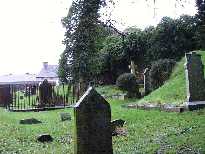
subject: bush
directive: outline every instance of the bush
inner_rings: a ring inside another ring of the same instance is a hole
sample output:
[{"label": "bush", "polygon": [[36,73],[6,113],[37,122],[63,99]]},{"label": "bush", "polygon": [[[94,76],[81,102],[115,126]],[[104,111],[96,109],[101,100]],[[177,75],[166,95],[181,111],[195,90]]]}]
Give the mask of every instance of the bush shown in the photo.
[{"label": "bush", "polygon": [[174,66],[176,62],[174,60],[170,59],[162,59],[160,60],[159,60],[153,63],[150,70],[149,74],[150,86],[151,89],[150,90],[152,91],[158,88],[163,85],[166,80],[168,80]]},{"label": "bush", "polygon": [[128,97],[140,97],[139,89],[136,78],[134,75],[135,74],[129,73],[125,73],[121,75],[117,78],[116,83],[117,87],[120,87],[118,88],[124,91],[127,91],[128,93]]}]

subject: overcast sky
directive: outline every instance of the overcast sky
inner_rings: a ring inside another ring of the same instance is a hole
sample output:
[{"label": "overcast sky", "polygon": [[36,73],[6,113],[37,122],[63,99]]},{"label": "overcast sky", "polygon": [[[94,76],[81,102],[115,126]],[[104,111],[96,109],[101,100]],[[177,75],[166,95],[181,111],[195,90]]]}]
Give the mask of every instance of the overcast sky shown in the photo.
[{"label": "overcast sky", "polygon": [[[32,73],[39,72],[43,61],[46,61],[50,64],[58,64],[59,55],[63,52],[64,48],[61,41],[63,40],[65,31],[61,24],[61,18],[67,15],[68,10],[72,0],[0,0],[0,75],[9,73],[20,74],[28,72]],[[143,28],[149,25],[156,25],[163,16],[170,16],[174,18],[178,17],[181,14],[187,14],[194,15],[196,12],[194,0],[188,0],[188,2],[183,8],[179,5],[175,6],[174,0],[156,0],[155,6],[152,6],[153,0],[148,0],[151,2],[145,2],[145,0],[118,0],[118,4],[113,11],[113,19],[117,20],[122,25],[118,25],[118,28],[122,30],[128,26],[136,26]],[[156,11],[154,14],[154,7]]]}]

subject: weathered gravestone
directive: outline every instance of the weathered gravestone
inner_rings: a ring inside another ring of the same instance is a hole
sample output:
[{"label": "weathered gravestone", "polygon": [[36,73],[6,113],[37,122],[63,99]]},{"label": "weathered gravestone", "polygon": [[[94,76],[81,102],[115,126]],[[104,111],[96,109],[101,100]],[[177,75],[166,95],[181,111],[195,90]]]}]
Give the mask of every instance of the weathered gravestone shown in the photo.
[{"label": "weathered gravestone", "polygon": [[112,144],[111,121],[111,111],[109,103],[99,94],[91,87],[86,91],[86,92],[80,99],[76,104],[74,107],[75,129],[75,139],[74,154],[111,154],[113,153]]},{"label": "weathered gravestone", "polygon": [[149,75],[149,70],[147,67],[144,71],[143,76],[144,74],[144,95],[146,95],[150,93],[150,88]]},{"label": "weathered gravestone", "polygon": [[52,85],[45,79],[41,85],[39,87],[39,96],[40,106],[42,107],[46,106],[50,106],[52,101]]},{"label": "weathered gravestone", "polygon": [[1,107],[5,107],[9,105],[11,102],[12,104],[12,96],[10,90],[11,92],[11,89],[9,85],[1,85],[0,88],[0,105]]},{"label": "weathered gravestone", "polygon": [[34,118],[30,118],[26,119],[21,119],[19,123],[22,124],[36,124],[43,123],[41,121]]},{"label": "weathered gravestone", "polygon": [[66,120],[70,121],[71,120],[71,116],[70,113],[60,113],[61,121],[66,121]]},{"label": "weathered gravestone", "polygon": [[195,52],[189,52],[191,53],[186,53],[185,73],[186,79],[187,100],[187,102],[186,102],[189,109],[192,110],[200,108],[205,106],[205,86],[204,71],[204,67],[201,60],[201,55],[200,55]]},{"label": "weathered gravestone", "polygon": [[49,134],[42,134],[37,137],[37,141],[44,143],[45,142],[52,142],[53,140],[52,136]]}]

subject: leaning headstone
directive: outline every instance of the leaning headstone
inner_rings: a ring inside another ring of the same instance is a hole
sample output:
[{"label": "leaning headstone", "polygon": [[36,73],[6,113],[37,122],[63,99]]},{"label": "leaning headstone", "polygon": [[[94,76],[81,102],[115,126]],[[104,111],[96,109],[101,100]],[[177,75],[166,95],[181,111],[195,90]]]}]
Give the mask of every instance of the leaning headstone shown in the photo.
[{"label": "leaning headstone", "polygon": [[53,140],[52,136],[48,134],[42,134],[38,136],[37,139],[39,142],[44,142],[42,143],[47,142],[52,142]]},{"label": "leaning headstone", "polygon": [[189,52],[191,53],[186,53],[185,73],[186,79],[187,98],[187,102],[186,103],[189,109],[192,110],[200,108],[205,106],[205,88],[204,71],[204,67],[201,60],[201,55],[200,55],[195,52]]},{"label": "leaning headstone", "polygon": [[66,121],[66,120],[70,121],[71,120],[71,116],[70,113],[60,113],[61,121]]},{"label": "leaning headstone", "polygon": [[74,107],[75,129],[75,139],[74,154],[113,154],[112,143],[111,122],[111,111],[109,103],[99,94],[91,86],[75,105]]},{"label": "leaning headstone", "polygon": [[146,68],[144,71],[143,76],[144,74],[144,95],[148,95],[150,92],[150,88],[149,75],[149,68]]},{"label": "leaning headstone", "polygon": [[37,124],[42,123],[42,122],[34,118],[27,118],[29,119],[24,119],[20,120],[20,122],[18,123],[23,124]]}]

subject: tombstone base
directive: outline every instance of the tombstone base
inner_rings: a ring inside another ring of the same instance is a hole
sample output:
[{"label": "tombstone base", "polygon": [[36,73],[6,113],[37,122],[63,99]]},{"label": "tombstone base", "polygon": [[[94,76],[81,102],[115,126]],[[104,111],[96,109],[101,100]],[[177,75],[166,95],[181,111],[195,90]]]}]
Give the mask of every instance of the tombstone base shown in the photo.
[{"label": "tombstone base", "polygon": [[187,107],[190,111],[197,110],[204,108],[205,108],[205,101],[195,101],[193,102],[185,102],[185,103]]}]

